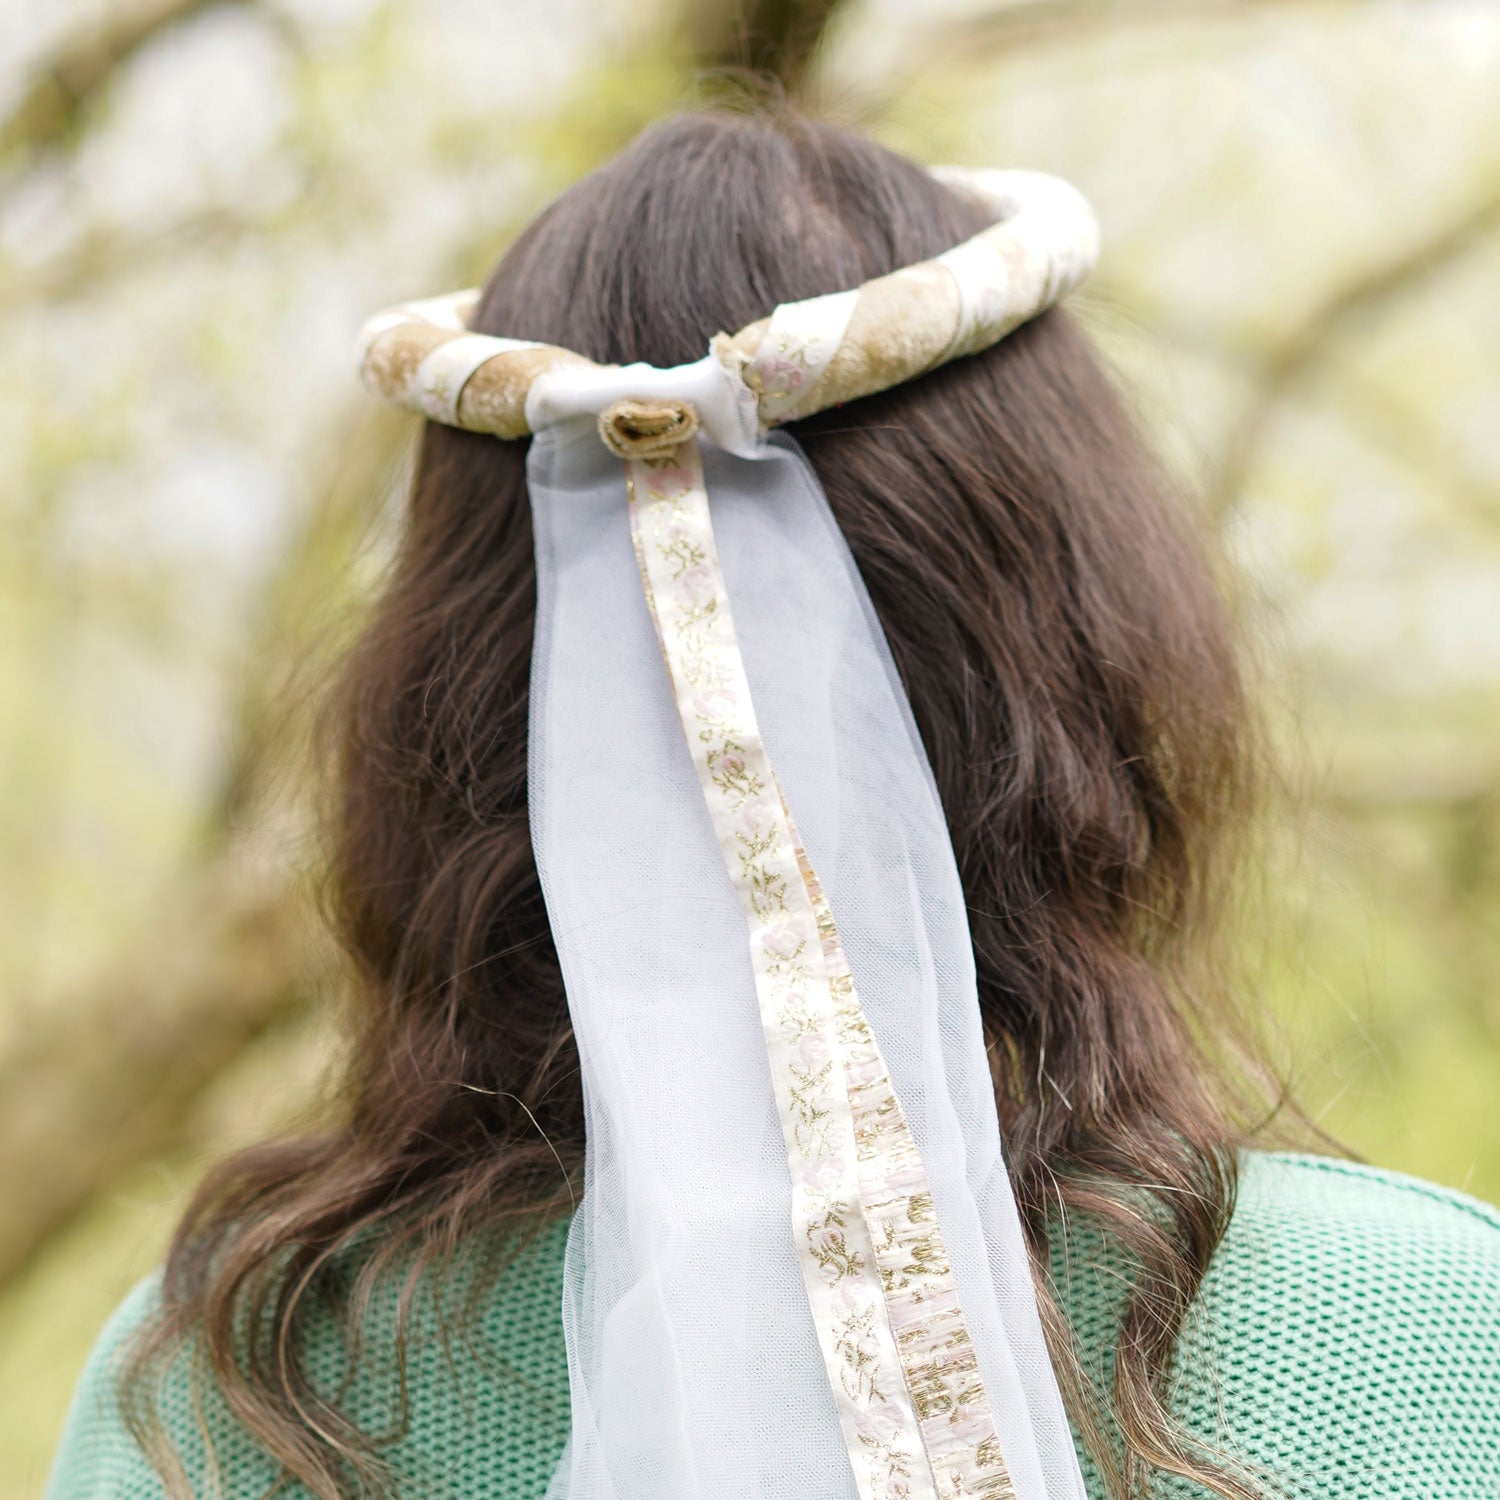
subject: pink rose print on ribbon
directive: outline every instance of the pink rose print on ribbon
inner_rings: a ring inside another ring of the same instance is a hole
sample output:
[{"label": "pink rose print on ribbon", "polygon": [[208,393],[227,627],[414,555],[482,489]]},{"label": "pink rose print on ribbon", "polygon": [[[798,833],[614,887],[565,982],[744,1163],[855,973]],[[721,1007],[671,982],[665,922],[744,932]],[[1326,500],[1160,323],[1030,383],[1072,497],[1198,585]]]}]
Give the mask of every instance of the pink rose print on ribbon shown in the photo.
[{"label": "pink rose print on ribbon", "polygon": [[[736,749],[728,749],[710,759],[710,772],[714,783],[732,803],[731,811],[737,811],[742,804],[756,796],[760,788],[743,755]],[[749,842],[756,839],[755,829],[747,830],[742,822],[737,822],[736,831]]]},{"label": "pink rose print on ribbon", "polygon": [[774,822],[774,808],[771,799],[763,793],[748,797],[738,811],[734,830],[743,838],[749,840],[759,838]]},{"label": "pink rose print on ribbon", "polygon": [[695,477],[692,470],[681,465],[663,464],[651,468],[647,488],[653,498],[668,500],[677,498],[695,488]]},{"label": "pink rose print on ribbon", "polygon": [[898,1440],[904,1428],[904,1414],[901,1407],[892,1402],[886,1401],[867,1408],[863,1418],[879,1435],[881,1439],[888,1444]]},{"label": "pink rose print on ribbon", "polygon": [[835,1286],[830,1300],[836,1310],[846,1317],[861,1309],[865,1304],[865,1298],[856,1286],[847,1283]]},{"label": "pink rose print on ribbon", "polygon": [[803,1181],[807,1187],[824,1194],[831,1194],[840,1184],[842,1169],[841,1158],[825,1158],[808,1164],[803,1171]]},{"label": "pink rose print on ribbon", "polygon": [[820,1068],[829,1061],[831,1054],[826,1037],[816,1032],[805,1032],[797,1043],[797,1055],[804,1068],[810,1071]]},{"label": "pink rose print on ribbon", "polygon": [[695,690],[691,699],[692,712],[701,720],[713,723],[723,722],[733,716],[737,707],[737,696],[730,687],[721,683],[715,683]]},{"label": "pink rose print on ribbon", "polygon": [[765,394],[776,397],[794,394],[802,388],[806,378],[806,371],[798,363],[772,355],[757,358],[753,367],[754,374]]},{"label": "pink rose print on ribbon", "polygon": [[828,1251],[837,1252],[843,1249],[847,1240],[842,1229],[830,1226],[815,1232],[813,1238],[813,1242],[818,1248]]},{"label": "pink rose print on ribbon", "polygon": [[683,595],[693,607],[701,609],[714,602],[717,592],[715,581],[711,570],[703,565],[686,568],[677,580],[677,584]]},{"label": "pink rose print on ribbon", "polygon": [[843,1229],[831,1226],[811,1231],[808,1237],[809,1250],[827,1279],[829,1285],[835,1287],[844,1279],[857,1277],[865,1265],[865,1258],[860,1251],[849,1244]]},{"label": "pink rose print on ribbon", "polygon": [[784,918],[767,925],[762,934],[762,946],[773,957],[784,960],[794,958],[805,945],[806,937],[799,922],[792,918]]}]

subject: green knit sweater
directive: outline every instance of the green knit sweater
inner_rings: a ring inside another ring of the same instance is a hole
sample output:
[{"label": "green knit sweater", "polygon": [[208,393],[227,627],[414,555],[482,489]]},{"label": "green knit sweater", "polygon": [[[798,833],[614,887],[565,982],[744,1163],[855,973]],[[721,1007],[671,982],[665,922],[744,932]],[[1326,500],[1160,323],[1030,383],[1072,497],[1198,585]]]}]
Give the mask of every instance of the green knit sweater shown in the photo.
[{"label": "green knit sweater", "polygon": [[[1488,1206],[1413,1179],[1324,1159],[1264,1154],[1247,1157],[1236,1215],[1213,1263],[1182,1343],[1172,1405],[1195,1435],[1237,1453],[1297,1500],[1500,1500],[1500,1214]],[[389,1336],[397,1290],[370,1315],[365,1355],[345,1401],[363,1428],[390,1435],[386,1451],[403,1495],[428,1500],[531,1500],[542,1495],[568,1432],[569,1406],[560,1306],[564,1226],[557,1225],[508,1268],[463,1335],[444,1342],[432,1298],[417,1307],[408,1358],[409,1420],[402,1425]],[[79,1386],[49,1489],[49,1500],[157,1500],[163,1488],[119,1419],[112,1378],[118,1351],[151,1307],[155,1289],[148,1281],[123,1305],[99,1341]],[[277,1472],[211,1392],[195,1392],[184,1356],[162,1389],[161,1410],[199,1496],[257,1500],[271,1489]],[[1087,1360],[1108,1370],[1124,1268],[1098,1236],[1075,1231],[1054,1267]],[[341,1336],[331,1321],[312,1330],[309,1357],[317,1378],[336,1389],[345,1359]],[[1168,1479],[1159,1492],[1176,1500],[1203,1495],[1199,1487]],[[1096,1474],[1084,1462],[1091,1498],[1102,1493]],[[291,1485],[278,1493],[295,1500],[306,1492]]]}]

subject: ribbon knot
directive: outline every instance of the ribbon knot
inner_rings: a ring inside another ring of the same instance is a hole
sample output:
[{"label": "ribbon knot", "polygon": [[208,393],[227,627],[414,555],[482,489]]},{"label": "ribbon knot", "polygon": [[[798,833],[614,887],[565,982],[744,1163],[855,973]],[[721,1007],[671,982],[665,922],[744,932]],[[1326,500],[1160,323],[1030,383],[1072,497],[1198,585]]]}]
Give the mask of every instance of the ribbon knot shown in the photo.
[{"label": "ribbon knot", "polygon": [[671,457],[681,445],[694,437],[699,430],[699,416],[692,403],[679,400],[645,400],[625,398],[614,402],[601,412],[598,419],[599,432],[606,446],[620,459],[649,461]]}]

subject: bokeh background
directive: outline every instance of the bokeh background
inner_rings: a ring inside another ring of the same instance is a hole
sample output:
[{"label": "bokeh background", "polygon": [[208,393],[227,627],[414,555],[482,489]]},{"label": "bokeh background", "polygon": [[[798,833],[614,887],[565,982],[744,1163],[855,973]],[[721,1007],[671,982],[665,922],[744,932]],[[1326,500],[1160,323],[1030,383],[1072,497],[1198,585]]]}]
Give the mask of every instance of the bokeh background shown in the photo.
[{"label": "bokeh background", "polygon": [[330,1058],[336,970],[311,910],[305,701],[380,575],[413,424],[371,409],[352,380],[353,332],[373,307],[478,279],[519,225],[653,117],[701,95],[704,68],[767,62],[797,91],[919,157],[1050,168],[1078,182],[1100,209],[1108,248],[1098,279],[1077,304],[1171,460],[1227,541],[1290,791],[1266,840],[1267,895],[1246,903],[1245,934],[1281,1057],[1315,1120],[1373,1161],[1500,1199],[1500,5],[1439,0],[747,0],[7,0],[0,31],[0,930],[0,1500],[35,1500],[79,1364],[112,1305],[156,1260],[184,1194],[208,1158],[308,1111]]}]

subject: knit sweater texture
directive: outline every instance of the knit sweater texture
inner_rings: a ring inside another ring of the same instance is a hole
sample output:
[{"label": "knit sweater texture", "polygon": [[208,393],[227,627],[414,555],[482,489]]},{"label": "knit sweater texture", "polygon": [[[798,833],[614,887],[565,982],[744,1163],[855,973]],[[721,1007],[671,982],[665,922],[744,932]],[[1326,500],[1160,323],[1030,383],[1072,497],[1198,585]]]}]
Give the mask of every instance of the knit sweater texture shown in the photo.
[{"label": "knit sweater texture", "polygon": [[[1231,1453],[1291,1500],[1500,1500],[1500,1213],[1485,1204],[1417,1180],[1340,1161],[1259,1152],[1245,1157],[1238,1206],[1179,1343],[1170,1405],[1195,1438]],[[460,1333],[441,1335],[445,1295],[431,1287],[414,1304],[406,1361],[409,1409],[402,1415],[392,1337],[399,1286],[377,1297],[364,1326],[365,1348],[343,1404],[365,1431],[385,1436],[383,1450],[402,1500],[540,1500],[566,1440],[569,1422],[568,1379],[560,1311],[565,1223],[547,1228],[497,1279]],[[114,1382],[121,1351],[153,1306],[157,1285],[149,1279],[122,1305],[101,1337],[80,1382],[49,1486],[48,1500],[161,1500],[164,1486],[122,1422]],[[159,1392],[159,1410],[197,1496],[257,1500],[275,1487],[278,1470],[192,1370],[191,1349],[174,1363]],[[1077,1224],[1054,1251],[1054,1274],[1088,1366],[1108,1380],[1127,1272],[1119,1255],[1096,1232]],[[307,1364],[322,1387],[335,1391],[346,1376],[347,1342],[332,1317],[320,1317],[308,1331]],[[1195,1483],[1165,1477],[1155,1493],[1173,1500],[1206,1495]],[[1098,1475],[1083,1459],[1090,1500],[1104,1496]],[[304,1488],[292,1483],[276,1492],[287,1500],[307,1500]]]}]

